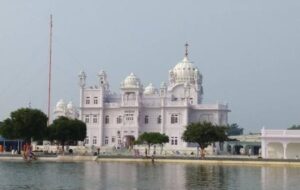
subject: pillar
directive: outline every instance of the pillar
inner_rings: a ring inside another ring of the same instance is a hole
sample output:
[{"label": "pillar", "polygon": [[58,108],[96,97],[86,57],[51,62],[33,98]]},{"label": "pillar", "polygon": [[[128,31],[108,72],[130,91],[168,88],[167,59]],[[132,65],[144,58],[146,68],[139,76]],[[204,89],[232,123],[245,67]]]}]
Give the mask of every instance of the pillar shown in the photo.
[{"label": "pillar", "polygon": [[268,158],[266,152],[267,154],[267,144],[263,138],[261,141],[261,157],[264,158]]},{"label": "pillar", "polygon": [[287,159],[286,152],[287,147],[287,143],[283,143],[283,159]]}]

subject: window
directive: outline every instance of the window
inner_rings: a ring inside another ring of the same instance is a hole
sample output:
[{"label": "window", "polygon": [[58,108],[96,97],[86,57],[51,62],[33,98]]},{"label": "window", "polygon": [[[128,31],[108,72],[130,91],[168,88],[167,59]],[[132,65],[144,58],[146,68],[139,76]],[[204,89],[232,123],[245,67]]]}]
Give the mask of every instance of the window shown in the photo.
[{"label": "window", "polygon": [[160,124],[161,124],[161,115],[159,115],[157,119],[157,123]]},{"label": "window", "polygon": [[86,135],[85,144],[89,144],[89,137],[87,136]]},{"label": "window", "polygon": [[122,116],[120,114],[117,118],[117,124],[123,123],[122,122]]},{"label": "window", "polygon": [[109,116],[107,114],[105,117],[105,124],[109,124]]},{"label": "window", "polygon": [[171,145],[178,145],[178,137],[171,137]]},{"label": "window", "polygon": [[97,137],[95,135],[93,138],[93,144],[97,144]]},{"label": "window", "polygon": [[89,123],[89,115],[85,115],[85,123]]},{"label": "window", "polygon": [[171,117],[171,124],[179,123],[178,122],[178,114],[172,114]]},{"label": "window", "polygon": [[108,144],[108,137],[106,135],[104,144]]},{"label": "window", "polygon": [[146,115],[144,120],[145,124],[148,124],[149,122],[149,117],[150,116]]},{"label": "window", "polygon": [[113,136],[111,140],[112,143],[115,143],[115,137]]},{"label": "window", "polygon": [[86,104],[90,104],[90,97],[86,97]]},{"label": "window", "polygon": [[98,118],[97,115],[93,115],[93,123],[97,123],[98,122]]},{"label": "window", "polygon": [[98,104],[98,97],[94,97],[94,104]]},{"label": "window", "polygon": [[133,121],[133,114],[125,114],[125,117],[126,121]]}]

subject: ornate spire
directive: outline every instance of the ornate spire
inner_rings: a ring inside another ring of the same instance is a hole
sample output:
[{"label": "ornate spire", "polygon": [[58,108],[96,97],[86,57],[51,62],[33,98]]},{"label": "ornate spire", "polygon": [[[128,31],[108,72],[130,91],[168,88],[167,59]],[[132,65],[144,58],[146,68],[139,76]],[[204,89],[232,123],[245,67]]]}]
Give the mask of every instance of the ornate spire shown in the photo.
[{"label": "ornate spire", "polygon": [[189,45],[186,41],[185,48],[185,57],[188,57],[188,47]]}]

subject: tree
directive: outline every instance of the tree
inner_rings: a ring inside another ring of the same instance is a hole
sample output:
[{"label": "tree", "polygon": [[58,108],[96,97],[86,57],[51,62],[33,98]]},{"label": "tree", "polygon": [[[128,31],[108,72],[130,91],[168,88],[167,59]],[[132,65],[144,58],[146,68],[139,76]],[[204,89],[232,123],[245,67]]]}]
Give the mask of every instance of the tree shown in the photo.
[{"label": "tree", "polygon": [[63,152],[64,150],[64,146],[69,144],[70,142],[77,141],[81,141],[85,139],[86,135],[86,124],[83,122],[79,120],[75,119],[70,119],[66,117],[58,117],[60,118],[54,120],[53,122],[54,123],[49,126],[47,134],[48,134],[48,139],[52,141],[55,140],[59,141],[62,146]]},{"label": "tree", "polygon": [[214,125],[212,123],[206,122],[202,122],[204,123],[198,122],[200,123],[192,123],[187,126],[182,136],[182,139],[187,142],[192,143],[197,143],[201,150],[201,158],[204,158],[205,155],[204,150],[206,147],[215,142],[222,142],[228,140],[227,134],[226,133],[227,127]]},{"label": "tree", "polygon": [[47,123],[48,118],[47,117],[43,112],[37,109],[24,108],[20,108],[20,109],[10,113],[10,118],[5,119],[2,126],[0,130],[1,135],[5,138],[12,139],[22,139],[26,142],[31,143],[31,139],[36,140],[41,140],[45,137],[46,133]]},{"label": "tree", "polygon": [[287,129],[289,130],[300,130],[300,125],[293,125],[289,128]]},{"label": "tree", "polygon": [[169,137],[167,135],[159,133],[160,132],[148,132],[150,133],[145,132],[139,136],[137,142],[136,140],[136,144],[144,144],[148,145],[148,152],[150,152],[150,148],[152,145],[159,144],[162,148],[163,146],[163,144],[169,142]]},{"label": "tree", "polygon": [[243,128],[239,128],[239,125],[235,123],[234,123],[228,126],[228,128],[227,135],[229,136],[242,135],[243,133],[244,128],[243,130]]}]

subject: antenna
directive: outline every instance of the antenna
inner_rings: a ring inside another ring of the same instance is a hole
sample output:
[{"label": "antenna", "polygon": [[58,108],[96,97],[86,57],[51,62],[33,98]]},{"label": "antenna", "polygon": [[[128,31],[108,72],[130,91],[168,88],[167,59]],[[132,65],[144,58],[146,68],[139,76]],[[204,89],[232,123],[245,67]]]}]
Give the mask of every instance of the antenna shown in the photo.
[{"label": "antenna", "polygon": [[51,97],[51,72],[52,56],[52,29],[53,25],[52,20],[52,13],[50,16],[50,28],[49,26],[50,30],[49,47],[49,67],[48,84],[48,121],[47,123],[49,127],[50,119],[50,113]]}]

